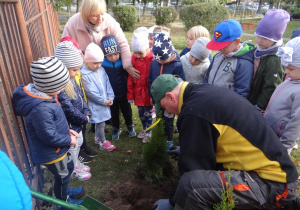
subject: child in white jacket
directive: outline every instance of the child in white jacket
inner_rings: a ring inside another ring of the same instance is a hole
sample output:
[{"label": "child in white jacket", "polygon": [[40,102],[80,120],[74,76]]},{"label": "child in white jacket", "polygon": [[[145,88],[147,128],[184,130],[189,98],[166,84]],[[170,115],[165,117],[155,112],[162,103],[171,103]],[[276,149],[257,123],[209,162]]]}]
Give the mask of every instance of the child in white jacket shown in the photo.
[{"label": "child in white jacket", "polygon": [[285,73],[289,78],[279,85],[275,90],[269,102],[264,116],[266,121],[273,129],[276,133],[280,140],[287,149],[290,155],[293,148],[298,148],[297,140],[299,142],[300,134],[300,36],[289,41],[285,46],[278,49],[277,56],[281,58],[281,63],[285,68]]},{"label": "child in white jacket", "polygon": [[86,49],[84,59],[85,63],[81,69],[82,78],[84,87],[87,97],[88,101],[88,105],[92,112],[92,114],[89,120],[90,123],[95,123],[95,141],[99,143],[100,149],[108,151],[112,151],[116,149],[116,146],[112,145],[110,141],[106,140],[105,135],[105,121],[109,120],[111,117],[110,107],[113,103],[114,97],[114,93],[110,83],[107,75],[103,67],[101,67],[104,57],[104,55],[100,47],[94,43],[90,43]]},{"label": "child in white jacket", "polygon": [[201,37],[196,40],[196,41],[191,48],[190,52],[189,52],[182,56],[180,58],[182,64],[185,77],[185,81],[192,82],[197,84],[202,82],[204,78],[206,72],[210,64],[208,57],[212,51],[206,48],[206,44],[211,40],[205,37]]}]

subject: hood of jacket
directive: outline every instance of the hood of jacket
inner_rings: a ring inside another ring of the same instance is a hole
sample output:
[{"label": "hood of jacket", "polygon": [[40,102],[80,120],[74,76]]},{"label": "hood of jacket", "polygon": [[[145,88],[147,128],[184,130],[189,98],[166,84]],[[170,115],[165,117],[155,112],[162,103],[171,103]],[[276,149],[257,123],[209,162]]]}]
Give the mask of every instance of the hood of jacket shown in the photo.
[{"label": "hood of jacket", "polygon": [[38,91],[35,89],[33,84],[30,84],[26,86],[24,85],[18,86],[13,93],[12,103],[15,114],[19,116],[27,116],[29,112],[41,103],[57,103],[55,99],[53,97],[46,94]]},{"label": "hood of jacket", "polygon": [[255,46],[251,44],[247,43],[248,44],[244,44],[242,49],[241,49],[236,55],[232,56],[238,58],[248,60],[252,63],[254,63],[254,54]]}]

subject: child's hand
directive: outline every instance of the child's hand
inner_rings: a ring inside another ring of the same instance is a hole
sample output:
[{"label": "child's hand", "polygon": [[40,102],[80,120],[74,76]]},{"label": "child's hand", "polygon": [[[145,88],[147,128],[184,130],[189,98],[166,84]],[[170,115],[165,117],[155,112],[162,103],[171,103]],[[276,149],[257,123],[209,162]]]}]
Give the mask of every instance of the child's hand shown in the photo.
[{"label": "child's hand", "polygon": [[71,138],[70,147],[72,147],[76,148],[76,144],[77,140],[76,142],[77,137],[72,135],[71,134]]},{"label": "child's hand", "polygon": [[71,138],[73,136],[75,136],[77,139],[79,136],[79,134],[75,131],[71,129],[69,130]]},{"label": "child's hand", "polygon": [[90,119],[88,115],[86,116],[88,121],[90,120],[88,119]]},{"label": "child's hand", "polygon": [[109,99],[110,103],[109,102],[109,106],[113,105],[113,100],[111,99]]},{"label": "child's hand", "polygon": [[106,106],[110,106],[111,104],[111,99],[108,99],[106,100],[104,105]]}]

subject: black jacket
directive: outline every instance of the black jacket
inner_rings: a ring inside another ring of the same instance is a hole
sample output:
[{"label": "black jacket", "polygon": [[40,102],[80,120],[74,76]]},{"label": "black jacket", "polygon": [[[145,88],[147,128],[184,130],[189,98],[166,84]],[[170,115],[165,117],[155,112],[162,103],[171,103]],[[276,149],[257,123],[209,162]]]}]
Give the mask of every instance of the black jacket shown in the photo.
[{"label": "black jacket", "polygon": [[104,60],[102,64],[102,66],[105,70],[107,75],[108,75],[109,80],[115,95],[115,100],[117,100],[123,97],[126,97],[127,93],[127,76],[128,74],[126,70],[124,70],[122,64],[121,59],[114,63],[110,62],[107,58],[104,58]]},{"label": "black jacket", "polygon": [[229,167],[233,170],[248,171],[255,171],[262,178],[283,183],[287,183],[292,182],[298,179],[298,173],[287,152],[272,129],[266,123],[260,112],[251,104],[245,99],[231,90],[224,88],[207,84],[197,85],[189,83],[186,88],[183,95],[183,103],[178,119],[179,138],[181,150],[178,163],[179,172],[181,176],[185,172],[199,169],[208,170],[218,170],[220,165],[226,170],[231,163],[233,164]]}]

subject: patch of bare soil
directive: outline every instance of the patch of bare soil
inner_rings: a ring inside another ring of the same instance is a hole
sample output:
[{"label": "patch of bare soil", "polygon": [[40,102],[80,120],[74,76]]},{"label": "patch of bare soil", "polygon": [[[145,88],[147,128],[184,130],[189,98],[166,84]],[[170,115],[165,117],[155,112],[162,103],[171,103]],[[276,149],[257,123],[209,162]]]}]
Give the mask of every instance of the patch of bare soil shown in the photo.
[{"label": "patch of bare soil", "polygon": [[116,209],[129,210],[138,210],[140,209],[145,210],[152,209],[153,204],[159,199],[168,198],[172,189],[173,185],[171,182],[156,184],[151,183],[144,180],[136,179],[125,182],[115,184],[111,186],[104,199],[104,204],[113,209],[118,210]]}]

